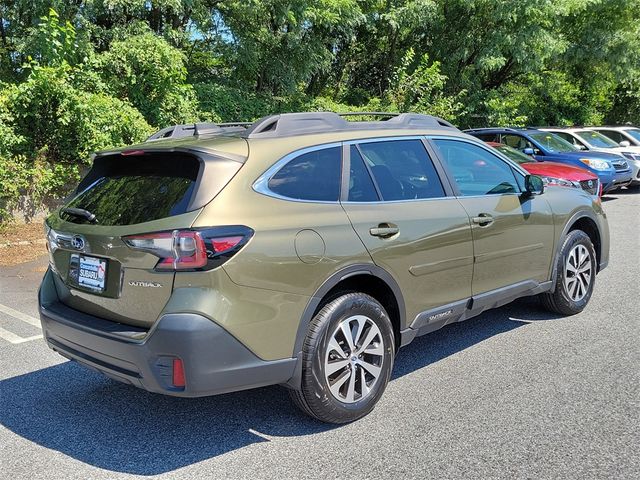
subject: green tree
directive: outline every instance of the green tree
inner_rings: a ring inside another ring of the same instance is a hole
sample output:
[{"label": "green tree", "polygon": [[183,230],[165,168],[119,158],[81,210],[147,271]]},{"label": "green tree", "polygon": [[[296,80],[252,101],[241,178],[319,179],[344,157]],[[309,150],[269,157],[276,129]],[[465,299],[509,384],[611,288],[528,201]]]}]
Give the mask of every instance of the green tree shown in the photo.
[{"label": "green tree", "polygon": [[113,96],[127,100],[142,113],[149,123],[158,126],[194,121],[198,117],[194,91],[192,86],[185,83],[187,74],[184,62],[184,54],[161,38],[151,32],[146,34],[133,36],[124,41],[116,41],[112,43],[110,49],[99,56],[97,64],[106,85]]}]

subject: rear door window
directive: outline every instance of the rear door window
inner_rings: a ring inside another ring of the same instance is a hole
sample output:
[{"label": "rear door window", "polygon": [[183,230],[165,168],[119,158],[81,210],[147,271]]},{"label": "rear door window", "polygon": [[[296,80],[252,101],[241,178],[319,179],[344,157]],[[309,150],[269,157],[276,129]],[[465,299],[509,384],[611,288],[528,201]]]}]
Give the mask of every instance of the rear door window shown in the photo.
[{"label": "rear door window", "polygon": [[340,191],[342,160],[340,147],[328,147],[305,153],[291,160],[272,176],[268,183],[268,189],[277,195],[291,199],[311,201],[338,201]]},{"label": "rear door window", "polygon": [[[94,179],[64,207],[85,210],[95,215],[97,225],[117,226],[137,224],[186,213],[192,197],[200,168],[200,161],[194,157],[183,155],[149,155],[142,157],[117,157],[103,160],[100,166],[88,174]],[[88,223],[85,218],[61,212],[60,217],[67,221],[77,223]]]},{"label": "rear door window", "polygon": [[473,135],[477,138],[478,138],[486,142],[499,142],[499,134],[495,133],[484,133],[480,134],[474,133]]},{"label": "rear door window", "polygon": [[502,134],[502,143],[503,143],[513,148],[521,151],[527,148],[533,148],[533,145],[525,138],[519,135],[511,134]]},{"label": "rear door window", "polygon": [[444,197],[445,193],[440,179],[422,141],[416,139],[408,140],[395,140],[375,142],[365,142],[358,144],[357,148],[373,177],[378,190],[385,201],[420,199]]}]

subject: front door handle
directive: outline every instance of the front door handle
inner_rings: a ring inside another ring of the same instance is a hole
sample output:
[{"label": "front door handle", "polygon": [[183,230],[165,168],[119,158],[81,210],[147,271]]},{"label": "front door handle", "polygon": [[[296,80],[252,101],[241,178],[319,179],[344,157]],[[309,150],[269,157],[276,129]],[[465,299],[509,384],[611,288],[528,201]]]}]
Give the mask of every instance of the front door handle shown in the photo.
[{"label": "front door handle", "polygon": [[397,225],[390,223],[381,223],[376,227],[370,228],[369,232],[371,236],[376,236],[382,238],[388,238],[393,236],[399,233],[399,228]]},{"label": "front door handle", "polygon": [[472,218],[472,222],[479,225],[481,227],[490,225],[494,222],[494,218],[489,214],[485,213],[481,213],[477,216]]}]

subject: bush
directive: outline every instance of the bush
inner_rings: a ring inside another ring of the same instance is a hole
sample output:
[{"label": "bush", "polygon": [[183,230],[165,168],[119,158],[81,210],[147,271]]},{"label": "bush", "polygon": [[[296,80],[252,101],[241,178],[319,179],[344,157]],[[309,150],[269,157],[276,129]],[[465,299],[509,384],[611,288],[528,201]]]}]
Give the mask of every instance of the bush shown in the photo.
[{"label": "bush", "polygon": [[84,92],[74,88],[70,82],[74,71],[64,64],[62,67],[35,67],[26,81],[16,86],[11,84],[0,91],[0,136],[4,139],[0,146],[0,202],[5,214],[16,202],[21,195],[28,195],[34,203],[48,195],[65,196],[79,179],[82,169],[90,163],[90,153],[98,150],[140,142],[150,133],[151,129],[139,112],[123,101],[101,94]]},{"label": "bush", "polygon": [[184,63],[184,53],[170,45],[163,39],[151,33],[133,36],[124,41],[114,41],[109,49],[97,58],[97,66],[111,95],[128,101],[139,110],[150,124],[163,127],[168,125],[195,121],[198,117],[195,93],[192,86],[186,83],[187,72]]},{"label": "bush", "polygon": [[194,85],[200,111],[206,120],[227,122],[238,121],[252,121],[263,116],[278,112],[277,107],[278,101],[276,97],[249,93],[233,88],[211,83],[202,83]]}]

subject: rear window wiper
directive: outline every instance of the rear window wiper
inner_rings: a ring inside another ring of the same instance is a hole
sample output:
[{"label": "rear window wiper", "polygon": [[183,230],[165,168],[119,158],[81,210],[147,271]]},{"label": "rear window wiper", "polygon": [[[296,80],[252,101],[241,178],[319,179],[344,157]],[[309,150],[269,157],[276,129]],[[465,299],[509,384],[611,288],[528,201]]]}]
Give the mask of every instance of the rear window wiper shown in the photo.
[{"label": "rear window wiper", "polygon": [[92,213],[86,209],[66,207],[66,208],[61,209],[61,212],[76,217],[85,219],[92,223],[98,223],[97,217]]}]

